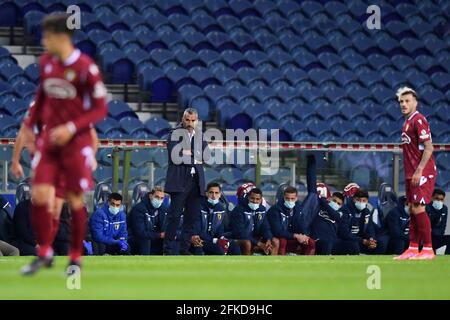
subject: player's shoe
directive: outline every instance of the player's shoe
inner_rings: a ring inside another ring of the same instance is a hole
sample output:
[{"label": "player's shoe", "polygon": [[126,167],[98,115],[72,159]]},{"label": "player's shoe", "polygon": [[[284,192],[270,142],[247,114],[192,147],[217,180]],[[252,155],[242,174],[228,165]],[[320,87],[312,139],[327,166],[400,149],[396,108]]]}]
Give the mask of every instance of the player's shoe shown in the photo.
[{"label": "player's shoe", "polygon": [[53,257],[52,256],[50,257],[37,257],[29,264],[24,266],[20,271],[21,274],[25,276],[35,274],[38,270],[42,268],[42,267],[49,268],[53,267],[54,263]]},{"label": "player's shoe", "polygon": [[430,260],[435,259],[436,255],[434,253],[432,249],[430,250],[423,250],[419,253],[410,258],[410,260]]},{"label": "player's shoe", "polygon": [[419,253],[418,249],[409,249],[409,248],[403,252],[400,256],[397,256],[392,259],[397,260],[406,260],[410,259],[415,256],[419,254]]},{"label": "player's shoe", "polygon": [[81,263],[78,261],[70,260],[66,270],[66,276],[68,276],[68,277],[74,274],[78,271],[79,273],[81,270]]}]

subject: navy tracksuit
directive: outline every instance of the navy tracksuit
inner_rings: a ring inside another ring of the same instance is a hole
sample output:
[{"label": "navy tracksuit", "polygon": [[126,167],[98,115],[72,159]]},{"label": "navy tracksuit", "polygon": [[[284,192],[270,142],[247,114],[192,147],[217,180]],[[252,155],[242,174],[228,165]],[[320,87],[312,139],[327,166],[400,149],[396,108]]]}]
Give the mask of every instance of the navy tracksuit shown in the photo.
[{"label": "navy tracksuit", "polygon": [[160,233],[164,232],[165,220],[168,207],[163,203],[159,208],[155,208],[152,204],[149,197],[149,192],[143,197],[142,201],[135,205],[132,209],[129,216],[130,242],[133,254],[141,255],[162,254],[162,248],[163,240]]},{"label": "navy tracksuit", "polygon": [[231,213],[232,238],[239,240],[247,240],[251,241],[252,245],[256,245],[261,239],[264,242],[273,238],[267,216],[266,209],[262,204],[255,210],[250,209],[248,205],[248,199],[245,199],[235,207]]},{"label": "navy tracksuit", "polygon": [[337,211],[330,207],[328,203],[325,199],[321,198],[320,200],[320,209],[312,224],[312,236],[316,241],[316,255],[329,255],[333,253],[333,249],[338,241],[338,229],[343,213],[341,209]]},{"label": "navy tracksuit", "polygon": [[[222,203],[220,203],[213,205],[204,198],[201,203],[201,207],[194,229],[194,235],[198,235],[204,242],[202,247],[196,247],[192,246],[193,253],[197,255],[224,255],[225,253],[222,247],[221,247],[216,243],[214,243],[214,239],[218,239],[221,237],[225,237],[225,225],[224,220],[227,213]],[[227,254],[240,254],[239,246],[237,246],[233,240],[229,239],[230,243],[229,249]]]},{"label": "navy tracksuit", "polygon": [[297,202],[293,209],[287,208],[284,204],[284,199],[279,199],[276,205],[272,206],[267,212],[267,216],[273,236],[277,238],[282,238],[290,240],[294,240],[293,233],[301,234],[305,234],[306,230],[303,216],[300,204]]},{"label": "navy tracksuit", "polygon": [[442,246],[446,245],[445,254],[450,254],[450,235],[445,235],[446,226],[447,224],[448,208],[445,204],[441,210],[437,210],[430,204],[426,206],[426,210],[429,216],[431,224],[432,230],[432,239],[433,249],[435,250]]},{"label": "navy tracksuit", "polygon": [[[177,253],[177,240],[179,240],[179,254],[190,254],[189,251],[191,243],[191,238],[198,213],[200,210],[200,203],[202,198],[205,194],[205,181],[203,164],[197,163],[194,159],[201,162],[208,159],[203,159],[203,152],[207,147],[207,143],[201,139],[197,137],[199,133],[195,132],[191,142],[184,145],[184,149],[189,149],[193,152],[188,164],[183,163],[177,164],[172,161],[172,152],[176,153],[176,148],[180,147],[180,140],[172,141],[172,137],[176,137],[175,135],[180,134],[184,141],[189,141],[189,138],[180,124],[169,134],[167,147],[169,164],[167,169],[165,191],[171,195],[171,201],[167,216],[167,225],[164,243],[164,254],[172,255]],[[183,213],[184,217],[181,238],[177,238],[177,232],[180,222],[180,218]],[[181,149],[178,155],[182,156]]]},{"label": "navy tracksuit", "polygon": [[335,254],[359,254],[361,251],[366,252],[365,246],[363,244],[364,239],[375,238],[375,232],[369,209],[366,208],[361,211],[357,210],[352,200],[341,208],[342,213],[341,222],[338,228],[338,233],[339,241],[335,245],[333,252]]},{"label": "navy tracksuit", "polygon": [[410,216],[404,209],[405,198],[399,199],[399,203],[397,207],[392,209],[388,214],[385,220],[386,227],[389,233],[389,240],[388,253],[395,254],[400,254],[409,247],[409,232]]},{"label": "navy tracksuit", "polygon": [[97,209],[91,216],[89,220],[89,225],[92,238],[98,248],[98,254],[102,255],[106,253],[111,254],[128,254],[130,250],[121,250],[119,244],[119,240],[127,241],[128,237],[126,218],[126,214],[122,211],[115,215],[111,214],[109,211],[109,204],[106,202],[103,206]]},{"label": "navy tracksuit", "polygon": [[[374,212],[372,212],[371,217],[373,227],[375,235],[375,238],[377,242],[377,246],[375,250],[372,250],[374,254],[386,254],[387,250],[388,250],[389,238],[389,231],[386,225],[386,221],[379,213],[378,215],[378,219],[377,223],[375,223],[373,218]],[[380,211],[377,212],[380,213]]]}]

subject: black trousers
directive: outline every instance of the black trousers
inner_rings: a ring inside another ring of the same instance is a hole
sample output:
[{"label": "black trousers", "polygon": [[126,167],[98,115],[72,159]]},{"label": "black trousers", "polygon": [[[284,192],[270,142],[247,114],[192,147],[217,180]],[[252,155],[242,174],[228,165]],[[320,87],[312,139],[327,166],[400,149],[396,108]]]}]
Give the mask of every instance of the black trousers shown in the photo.
[{"label": "black trousers", "polygon": [[450,235],[433,235],[432,238],[432,244],[434,251],[439,248],[445,245],[446,245],[445,255],[446,254],[450,254]]},{"label": "black trousers", "polygon": [[183,213],[183,223],[181,233],[181,239],[179,239],[179,254],[184,255],[190,254],[189,250],[190,248],[194,225],[198,215],[200,214],[200,207],[201,197],[199,187],[197,174],[196,174],[187,178],[184,192],[171,193],[171,203],[166,218],[168,222],[166,228],[163,249],[165,255],[176,255],[177,253],[176,246],[177,248],[176,238],[177,230],[180,223],[180,218]]}]

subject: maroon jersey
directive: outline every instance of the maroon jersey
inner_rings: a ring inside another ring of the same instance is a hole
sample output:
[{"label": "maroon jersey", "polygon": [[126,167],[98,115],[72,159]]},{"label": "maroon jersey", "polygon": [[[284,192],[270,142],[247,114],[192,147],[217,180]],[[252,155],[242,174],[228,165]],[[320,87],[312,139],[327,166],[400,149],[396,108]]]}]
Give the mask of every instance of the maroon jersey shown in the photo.
[{"label": "maroon jersey", "polygon": [[[424,141],[431,141],[431,133],[428,122],[422,114],[416,111],[405,120],[402,131],[402,140],[403,158],[405,174],[405,180],[411,179],[415,171],[419,165],[422,158],[424,147]],[[423,171],[423,176],[426,177],[435,178],[436,174],[436,169],[433,156],[431,156]]]},{"label": "maroon jersey", "polygon": [[40,75],[40,81],[35,100],[31,105],[24,122],[30,128],[39,125],[42,131],[40,136],[43,149],[53,149],[47,135],[51,129],[62,124],[69,124],[72,130],[76,131],[74,137],[69,143],[70,147],[87,144],[91,141],[90,128],[106,116],[107,111],[106,100],[106,90],[99,69],[90,57],[75,49],[66,61],[61,61],[56,57],[49,54],[42,55],[39,63]]}]

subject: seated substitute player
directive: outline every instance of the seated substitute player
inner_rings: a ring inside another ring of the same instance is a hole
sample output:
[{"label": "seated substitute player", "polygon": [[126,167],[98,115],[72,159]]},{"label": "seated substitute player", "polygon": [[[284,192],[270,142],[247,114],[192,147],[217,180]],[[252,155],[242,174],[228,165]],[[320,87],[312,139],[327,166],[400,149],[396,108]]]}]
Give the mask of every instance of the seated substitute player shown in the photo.
[{"label": "seated substitute player", "polygon": [[440,189],[435,189],[432,196],[433,200],[431,204],[427,205],[426,210],[429,216],[431,224],[432,232],[432,239],[433,249],[435,250],[442,246],[446,246],[445,254],[450,254],[450,235],[445,235],[446,225],[447,227],[448,207],[444,204],[445,196],[445,192]]},{"label": "seated substitute player", "polygon": [[[401,111],[405,119],[402,130],[402,143],[406,194],[410,208],[410,241],[409,248],[399,256],[393,259],[400,260],[412,259],[415,260],[427,260],[436,258],[432,246],[431,226],[429,217],[426,211],[426,205],[431,202],[437,174],[435,163],[433,156],[433,149],[431,133],[428,122],[424,116],[417,111],[418,99],[416,92],[412,89],[407,87],[402,87],[397,91],[397,95]],[[419,253],[419,244],[423,245],[422,249]]]},{"label": "seated substitute player", "polygon": [[224,219],[227,211],[219,200],[221,196],[221,188],[219,184],[214,182],[212,182],[207,185],[206,198],[201,201],[201,209],[194,228],[194,234],[192,237],[192,250],[195,255],[223,255],[228,254],[239,255],[240,253],[239,247],[236,242],[225,237],[224,224]]},{"label": "seated substitute player", "polygon": [[109,254],[114,254],[125,255],[129,254],[129,246],[127,241],[128,237],[126,219],[126,214],[122,210],[122,196],[117,193],[111,193],[106,203],[91,215],[89,222],[91,235],[93,240],[97,246],[98,255]]},{"label": "seated substitute player", "polygon": [[287,253],[292,253],[300,255],[315,255],[315,241],[307,235],[305,217],[302,210],[301,205],[298,200],[298,191],[295,187],[287,186],[283,193],[283,198],[279,199],[276,205],[272,206],[267,213],[267,217],[273,234],[279,241],[279,248],[278,255],[284,255]]},{"label": "seated substitute player", "polygon": [[[340,192],[334,192],[329,202],[323,196],[320,200],[322,203],[319,211],[312,224],[312,236],[316,241],[316,255],[331,255],[335,246],[346,247],[345,240],[338,240],[338,229],[343,213],[341,209],[344,202],[344,195]],[[338,242],[342,242],[342,244],[338,244]]]},{"label": "seated substitute player", "polygon": [[409,247],[409,229],[410,219],[409,204],[405,196],[403,196],[398,198],[398,205],[389,212],[386,218],[386,226],[389,232],[389,238],[388,253],[396,254],[400,254]]},{"label": "seated substitute player", "polygon": [[129,216],[130,242],[132,254],[143,255],[162,255],[163,241],[165,234],[164,230],[165,222],[165,218],[167,214],[168,207],[163,203],[165,196],[164,190],[161,186],[156,186],[149,192],[143,196],[142,201],[135,205],[132,209]]},{"label": "seated substitute player", "polygon": [[53,238],[52,214],[55,200],[55,187],[62,174],[65,178],[65,196],[68,201],[72,217],[71,222],[70,260],[69,265],[81,267],[81,258],[86,227],[87,214],[84,205],[83,192],[89,190],[93,184],[91,171],[94,155],[90,130],[107,115],[106,90],[99,70],[92,59],[75,48],[72,43],[72,35],[74,31],[68,28],[67,20],[70,16],[66,14],[51,14],[44,18],[42,23],[43,43],[48,52],[42,55],[39,63],[40,81],[37,91],[35,101],[24,121],[24,135],[25,145],[33,145],[35,140],[34,127],[39,125],[42,129],[36,144],[37,149],[32,164],[33,171],[32,208],[32,223],[38,246],[38,256],[32,263],[21,269],[23,275],[33,274],[43,266],[50,267],[53,261],[53,251],[51,246]]},{"label": "seated substitute player", "polygon": [[263,253],[267,255],[277,255],[279,248],[279,240],[272,236],[269,223],[267,219],[266,209],[262,204],[263,195],[261,190],[258,188],[254,188],[249,191],[248,196],[241,200],[239,204],[235,207],[231,213],[230,221],[232,230],[232,238],[236,240],[239,245],[243,255],[249,255],[252,253]]},{"label": "seated substitute player", "polygon": [[[335,249],[338,254],[345,254],[348,249],[352,255],[360,252],[367,253],[373,253],[377,246],[377,242],[375,239],[375,233],[370,211],[367,207],[368,199],[369,196],[367,192],[368,191],[360,190],[354,194],[352,201],[347,204],[342,208],[343,213],[340,224],[339,237],[344,240],[353,242],[351,246],[346,248],[340,248],[339,246]],[[354,252],[356,248],[359,252]]]}]

